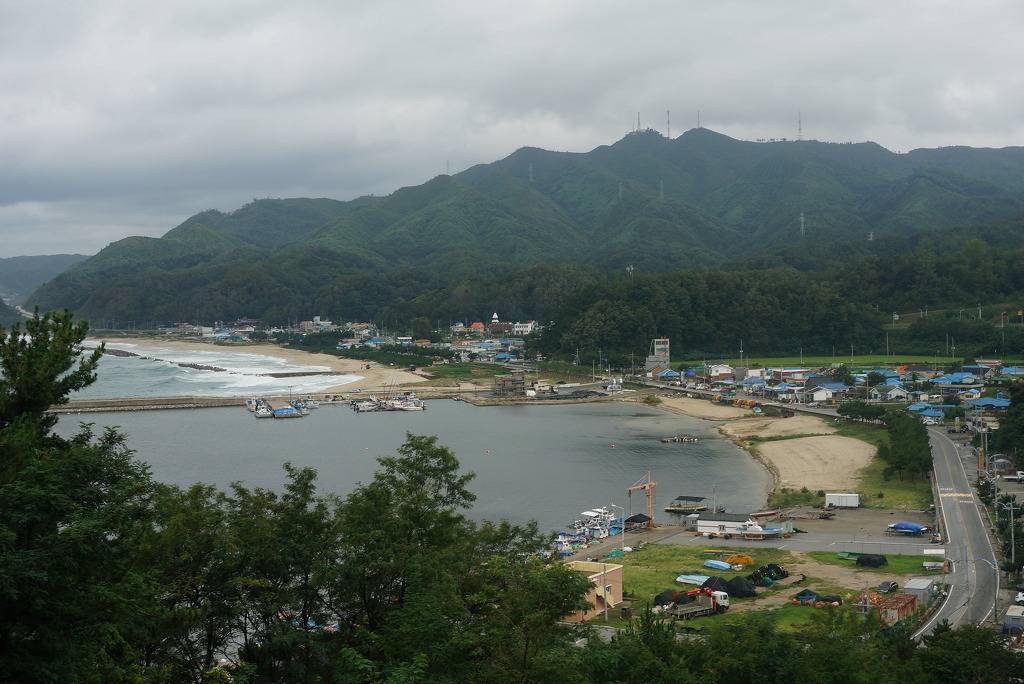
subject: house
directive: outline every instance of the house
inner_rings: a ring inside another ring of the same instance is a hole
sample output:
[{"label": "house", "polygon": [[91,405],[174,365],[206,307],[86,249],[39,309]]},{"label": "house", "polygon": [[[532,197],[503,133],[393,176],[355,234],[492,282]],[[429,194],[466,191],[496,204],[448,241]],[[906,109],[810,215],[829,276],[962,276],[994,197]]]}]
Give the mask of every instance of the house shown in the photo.
[{"label": "house", "polygon": [[1001,370],[1001,375],[1015,377],[1024,377],[1024,367],[1019,367],[1014,366],[1010,367],[1006,367]]},{"label": "house", "polygon": [[819,402],[817,403],[826,402],[832,400],[835,393],[830,388],[820,387],[805,388],[802,393],[804,403]]},{"label": "house", "polygon": [[732,366],[727,364],[709,364],[706,369],[708,379],[717,379],[732,378],[734,374],[734,370]]},{"label": "house", "polygon": [[753,519],[747,514],[739,514],[707,511],[697,514],[694,518],[697,534],[721,535],[725,534],[734,535],[757,536],[761,538],[780,535],[793,532],[793,521],[774,523],[772,527],[768,527]]},{"label": "house", "polygon": [[485,327],[483,323],[479,321],[475,321],[468,327],[471,332],[483,333],[485,331]]},{"label": "house", "polygon": [[998,397],[996,398],[986,397],[981,398],[968,401],[969,404],[977,408],[1005,409],[1009,407],[1011,403],[1009,399]]},{"label": "house", "polygon": [[680,378],[680,373],[671,369],[667,369],[659,372],[656,377],[662,380],[672,380]]},{"label": "house", "polygon": [[898,594],[889,597],[881,601],[877,606],[881,621],[888,626],[892,626],[898,622],[911,616],[916,609],[917,605],[917,597],[907,594]]},{"label": "house", "polygon": [[567,622],[583,622],[602,614],[606,609],[610,609],[622,603],[622,586],[623,566],[616,564],[586,561],[573,561],[565,565],[570,570],[584,574],[591,583],[591,588],[583,599],[592,607],[572,613],[563,619]]},{"label": "house", "polygon": [[879,385],[870,389],[869,394],[872,399],[879,401],[906,401],[909,397],[909,392],[902,387],[897,385]]},{"label": "house", "polygon": [[379,337],[371,337],[365,341],[365,345],[375,348],[388,343],[386,339]]}]

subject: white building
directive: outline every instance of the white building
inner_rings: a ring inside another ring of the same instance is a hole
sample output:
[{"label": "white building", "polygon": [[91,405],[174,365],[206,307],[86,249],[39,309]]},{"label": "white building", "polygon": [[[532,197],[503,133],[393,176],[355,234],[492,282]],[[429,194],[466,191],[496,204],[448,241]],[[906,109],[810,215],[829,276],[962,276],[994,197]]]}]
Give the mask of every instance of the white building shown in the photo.
[{"label": "white building", "polygon": [[530,320],[524,323],[519,322],[513,323],[512,332],[515,335],[528,335],[534,333],[537,327],[535,321]]},{"label": "white building", "polygon": [[734,370],[732,366],[727,364],[708,364],[706,371],[708,377],[717,379],[726,378],[733,378]]}]

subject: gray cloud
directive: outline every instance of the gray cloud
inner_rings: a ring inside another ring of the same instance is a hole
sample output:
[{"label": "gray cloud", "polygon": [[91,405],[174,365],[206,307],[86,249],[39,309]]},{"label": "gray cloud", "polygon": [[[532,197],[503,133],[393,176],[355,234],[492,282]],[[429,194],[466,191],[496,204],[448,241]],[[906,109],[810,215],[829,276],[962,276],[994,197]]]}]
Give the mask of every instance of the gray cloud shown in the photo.
[{"label": "gray cloud", "polygon": [[1024,141],[1024,43],[1019,38],[1024,6],[1015,2],[802,2],[626,3],[598,2],[329,3],[325,2],[24,3],[0,2],[0,255],[93,250],[128,234],[158,235],[189,215],[207,208],[233,209],[253,197],[310,195],[348,198],[424,181],[452,164],[453,171],[503,156],[524,145],[580,151],[615,140],[630,128],[639,109],[643,123],[664,130],[666,109],[672,109],[675,134],[693,125],[699,108],[706,126],[740,138],[795,136],[796,110],[802,110],[805,136],[827,140],[874,140],[892,149],[957,144],[1004,146]]}]

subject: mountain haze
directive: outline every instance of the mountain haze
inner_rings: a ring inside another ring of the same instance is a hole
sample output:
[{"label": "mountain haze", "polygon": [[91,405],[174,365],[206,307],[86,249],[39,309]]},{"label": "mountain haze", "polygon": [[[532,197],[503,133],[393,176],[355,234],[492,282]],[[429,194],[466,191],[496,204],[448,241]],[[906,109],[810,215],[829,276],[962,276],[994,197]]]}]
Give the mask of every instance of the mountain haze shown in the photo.
[{"label": "mountain haze", "polygon": [[72,254],[58,254],[56,255],[23,256],[0,258],[0,297],[19,304],[42,284],[52,279],[73,265],[88,258],[84,255]]},{"label": "mountain haze", "polygon": [[[44,309],[68,307],[95,321],[163,322],[253,316],[277,323],[318,313],[339,317],[373,317],[390,306],[421,302],[429,291],[446,287],[454,315],[480,315],[473,307],[487,306],[471,295],[473,281],[527,269],[545,269],[545,278],[572,265],[620,272],[628,263],[648,272],[714,266],[770,255],[820,250],[822,244],[849,243],[990,223],[1024,216],[1024,148],[982,149],[956,147],[895,154],[873,143],[843,144],[803,141],[758,143],[736,140],[706,129],[693,129],[671,140],[649,130],[629,134],[617,142],[582,154],[523,148],[505,158],[380,197],[364,197],[346,202],[324,199],[261,199],[230,213],[205,210],[158,238],[133,237],[118,241],[39,288],[30,299]],[[800,214],[804,215],[805,237],[800,234]]]}]

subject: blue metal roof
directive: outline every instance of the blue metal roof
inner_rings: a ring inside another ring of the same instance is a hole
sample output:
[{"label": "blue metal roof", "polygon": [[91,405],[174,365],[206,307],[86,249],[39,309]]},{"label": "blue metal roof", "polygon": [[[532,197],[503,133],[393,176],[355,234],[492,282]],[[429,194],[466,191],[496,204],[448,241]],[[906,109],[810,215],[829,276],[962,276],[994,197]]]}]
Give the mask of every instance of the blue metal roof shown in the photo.
[{"label": "blue metal roof", "polygon": [[916,412],[921,411],[930,407],[931,405],[927,403],[923,402],[919,402],[909,405],[907,408],[908,411]]},{"label": "blue metal roof", "polygon": [[666,369],[657,374],[659,378],[660,377],[679,377],[680,375],[678,372],[671,369]]},{"label": "blue metal roof", "polygon": [[934,417],[939,418],[944,417],[944,413],[940,410],[936,409],[925,409],[927,410],[920,411],[919,415],[929,417]]},{"label": "blue metal roof", "polygon": [[997,408],[1008,408],[1011,403],[1009,399],[985,397],[968,401],[968,403],[976,407]]}]

